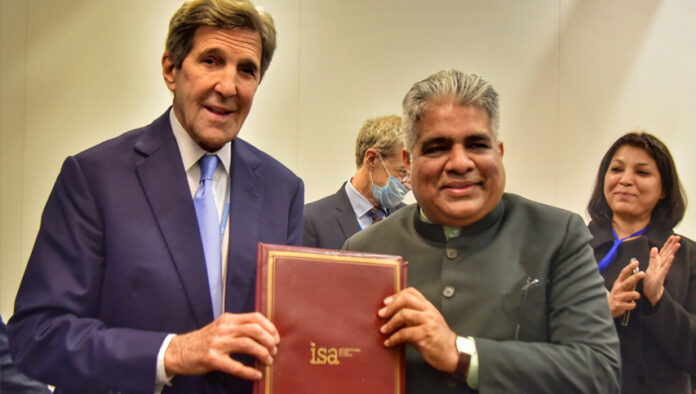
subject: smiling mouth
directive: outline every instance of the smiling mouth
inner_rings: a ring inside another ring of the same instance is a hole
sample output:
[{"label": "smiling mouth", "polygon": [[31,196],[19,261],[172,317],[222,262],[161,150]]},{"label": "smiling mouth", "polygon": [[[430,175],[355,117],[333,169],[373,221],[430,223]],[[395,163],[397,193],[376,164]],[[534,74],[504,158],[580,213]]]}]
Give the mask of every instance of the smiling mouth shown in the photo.
[{"label": "smiling mouth", "polygon": [[482,186],[482,182],[477,182],[465,181],[463,182],[453,182],[446,184],[441,187],[441,191],[442,190],[448,191],[456,193],[465,193],[471,190],[477,186]]},{"label": "smiling mouth", "polygon": [[229,110],[224,108],[208,106],[205,106],[206,109],[214,114],[223,116],[228,115],[234,112],[233,110]]},{"label": "smiling mouth", "polygon": [[448,188],[465,188],[473,186],[481,185],[483,183],[479,181],[464,180],[460,180],[458,181],[451,181],[446,183],[443,187]]}]

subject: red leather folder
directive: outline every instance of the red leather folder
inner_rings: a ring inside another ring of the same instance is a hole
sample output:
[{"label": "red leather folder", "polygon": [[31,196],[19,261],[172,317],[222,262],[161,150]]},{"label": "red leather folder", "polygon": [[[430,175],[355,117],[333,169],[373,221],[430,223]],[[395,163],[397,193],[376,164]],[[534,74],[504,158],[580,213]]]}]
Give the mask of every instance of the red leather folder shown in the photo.
[{"label": "red leather folder", "polygon": [[394,256],[258,243],[256,310],[267,317],[274,323],[280,334],[279,350],[272,366],[261,366],[264,377],[254,385],[254,394],[353,394],[358,393],[383,394],[402,394],[404,390],[404,360],[403,347],[387,348],[382,344],[386,338],[378,331],[384,321],[377,314],[386,297],[404,288],[406,280],[406,264],[400,256]]}]

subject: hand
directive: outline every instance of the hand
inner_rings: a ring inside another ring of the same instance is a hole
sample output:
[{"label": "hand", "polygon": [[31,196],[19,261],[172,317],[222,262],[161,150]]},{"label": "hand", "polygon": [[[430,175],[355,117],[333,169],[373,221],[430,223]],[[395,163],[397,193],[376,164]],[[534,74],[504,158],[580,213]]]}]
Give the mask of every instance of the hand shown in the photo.
[{"label": "hand", "polygon": [[238,314],[224,313],[215,320],[201,329],[184,334],[174,336],[165,351],[164,360],[166,374],[199,375],[215,370],[224,372],[247,380],[259,380],[262,376],[261,371],[243,364],[231,358],[229,354],[238,353],[251,355],[266,365],[272,364],[280,339],[275,326],[265,317],[259,313]]},{"label": "hand", "polygon": [[623,314],[625,311],[632,310],[636,307],[635,301],[640,298],[640,294],[635,289],[636,283],[644,278],[646,274],[643,272],[639,272],[633,275],[630,274],[639,264],[638,260],[634,260],[623,268],[613,285],[611,290],[607,296],[610,309],[613,319]]},{"label": "hand", "polygon": [[413,344],[432,367],[445,372],[453,373],[456,368],[459,356],[456,347],[456,334],[451,330],[441,314],[416,288],[407,288],[384,300],[385,306],[377,312],[380,317],[389,320],[380,328],[380,332],[388,336],[384,343],[388,348],[407,342]]},{"label": "hand", "polygon": [[646,271],[643,287],[643,293],[654,307],[659,302],[664,292],[664,281],[674,260],[674,255],[680,247],[680,236],[671,235],[659,251],[659,253],[657,248],[653,247],[650,252],[650,259],[648,268]]}]

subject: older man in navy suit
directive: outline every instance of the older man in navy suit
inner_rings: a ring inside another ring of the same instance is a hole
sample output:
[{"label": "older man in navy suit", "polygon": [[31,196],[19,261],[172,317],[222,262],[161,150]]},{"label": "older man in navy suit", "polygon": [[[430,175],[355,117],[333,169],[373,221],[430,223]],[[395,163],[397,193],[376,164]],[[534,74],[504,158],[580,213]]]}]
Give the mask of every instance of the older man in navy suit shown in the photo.
[{"label": "older man in navy suit", "polygon": [[[45,208],[38,236],[17,296],[15,314],[8,324],[11,352],[19,368],[28,375],[56,386],[56,392],[110,392],[251,393],[251,380],[261,379],[261,372],[253,366],[254,358],[264,365],[272,363],[280,338],[272,322],[254,312],[256,242],[301,244],[303,182],[280,163],[237,137],[250,108],[257,88],[275,50],[275,30],[272,18],[245,0],[195,0],[184,4],[172,17],[162,64],[164,81],[173,94],[173,106],[152,123],[66,159]],[[199,191],[209,205],[199,209]]]}]

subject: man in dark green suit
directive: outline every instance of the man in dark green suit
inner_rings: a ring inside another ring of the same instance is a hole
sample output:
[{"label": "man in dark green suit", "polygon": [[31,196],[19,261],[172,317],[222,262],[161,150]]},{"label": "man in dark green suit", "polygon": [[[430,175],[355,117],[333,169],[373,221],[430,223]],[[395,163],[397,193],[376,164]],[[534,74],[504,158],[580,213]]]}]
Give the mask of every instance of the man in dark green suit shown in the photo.
[{"label": "man in dark green suit", "polygon": [[417,204],[403,208],[385,220],[346,240],[344,249],[402,255],[409,263],[409,288],[387,298],[378,313],[385,323],[381,328],[387,347],[407,343],[406,393],[459,393],[476,391],[502,393],[618,393],[620,370],[619,343],[607,304],[605,291],[589,244],[590,236],[581,218],[575,214],[528,200],[514,194],[504,193],[505,173],[502,161],[503,145],[498,138],[498,95],[489,83],[478,76],[450,70],[437,73],[413,86],[403,100],[405,143],[412,156],[411,181]]}]

